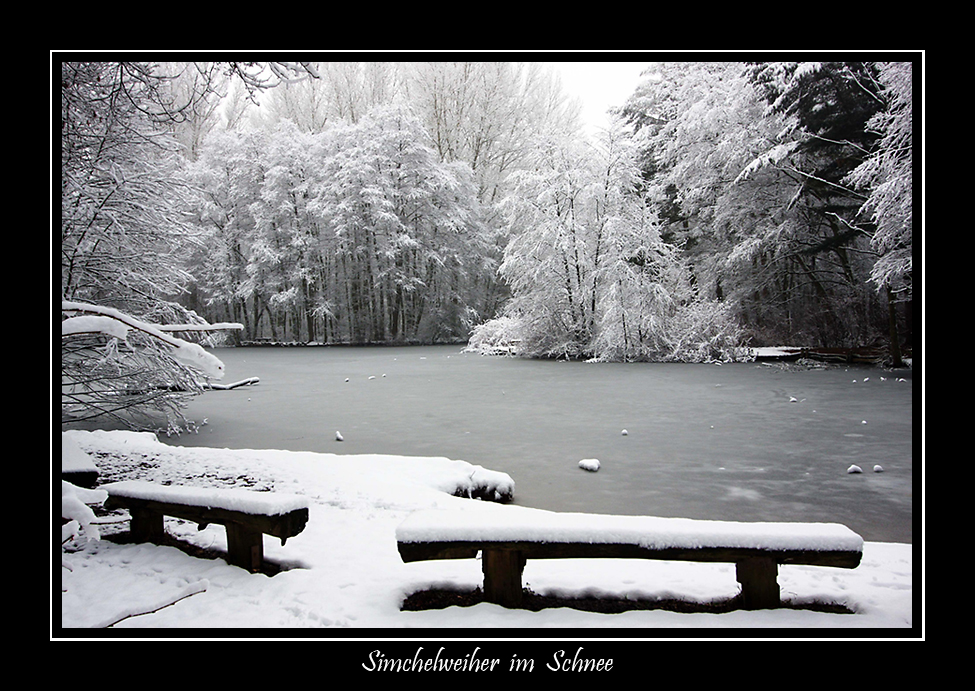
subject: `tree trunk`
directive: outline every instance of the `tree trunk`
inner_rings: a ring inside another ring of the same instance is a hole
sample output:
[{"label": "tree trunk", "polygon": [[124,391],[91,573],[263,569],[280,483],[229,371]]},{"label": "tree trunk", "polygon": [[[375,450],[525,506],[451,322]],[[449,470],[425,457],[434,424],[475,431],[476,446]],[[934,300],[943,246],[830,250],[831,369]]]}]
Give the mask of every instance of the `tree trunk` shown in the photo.
[{"label": "tree trunk", "polygon": [[893,293],[888,285],[886,289],[888,308],[889,336],[890,344],[890,352],[893,367],[902,367],[903,363],[898,334],[896,308]]}]

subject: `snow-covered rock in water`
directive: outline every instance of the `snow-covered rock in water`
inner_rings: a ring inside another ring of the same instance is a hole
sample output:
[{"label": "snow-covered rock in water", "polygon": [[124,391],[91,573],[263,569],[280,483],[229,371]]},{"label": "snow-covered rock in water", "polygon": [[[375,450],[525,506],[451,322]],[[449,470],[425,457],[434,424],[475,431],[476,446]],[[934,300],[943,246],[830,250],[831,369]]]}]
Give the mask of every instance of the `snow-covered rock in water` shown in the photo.
[{"label": "snow-covered rock in water", "polygon": [[335,433],[335,437],[336,441],[344,441],[344,438],[340,431],[336,431]]},{"label": "snow-covered rock in water", "polygon": [[596,459],[584,459],[579,462],[579,467],[590,472],[597,472],[600,467],[600,462]]},{"label": "snow-covered rock in water", "polygon": [[[486,502],[507,503],[513,501],[515,484],[510,476],[506,473],[486,469],[478,465],[473,465],[463,461],[446,461],[449,465],[457,468],[458,472],[462,473],[467,476],[463,479],[457,477],[449,481],[453,484],[453,489],[446,484],[442,486],[442,490],[455,496],[481,500]],[[468,474],[467,469],[473,469]]]},{"label": "snow-covered rock in water", "polygon": [[621,436],[626,436],[628,435],[628,431],[625,429],[624,428],[621,432]]},{"label": "snow-covered rock in water", "polygon": [[847,473],[851,474],[855,474],[862,473],[862,469],[857,465],[853,464],[847,469]]},{"label": "snow-covered rock in water", "polygon": [[883,472],[883,468],[881,465],[877,464],[878,465],[874,465],[873,470],[875,472],[880,473],[878,472]]}]

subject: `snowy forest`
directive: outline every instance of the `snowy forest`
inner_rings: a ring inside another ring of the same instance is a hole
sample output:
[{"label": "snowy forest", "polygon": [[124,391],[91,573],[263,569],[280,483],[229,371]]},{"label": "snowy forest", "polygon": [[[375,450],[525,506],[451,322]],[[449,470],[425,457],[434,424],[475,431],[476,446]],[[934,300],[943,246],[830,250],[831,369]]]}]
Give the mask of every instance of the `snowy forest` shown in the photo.
[{"label": "snowy forest", "polygon": [[[242,328],[221,332],[234,342],[353,344],[470,343],[471,348],[540,357],[697,361],[737,359],[745,346],[884,346],[897,356],[912,334],[912,62],[648,62],[640,84],[614,112],[613,126],[596,136],[584,135],[576,104],[565,95],[557,77],[535,63],[467,62],[172,63],[61,62],[61,294],[61,301],[104,306],[152,324],[234,323]],[[78,354],[94,346],[74,339]]]}]

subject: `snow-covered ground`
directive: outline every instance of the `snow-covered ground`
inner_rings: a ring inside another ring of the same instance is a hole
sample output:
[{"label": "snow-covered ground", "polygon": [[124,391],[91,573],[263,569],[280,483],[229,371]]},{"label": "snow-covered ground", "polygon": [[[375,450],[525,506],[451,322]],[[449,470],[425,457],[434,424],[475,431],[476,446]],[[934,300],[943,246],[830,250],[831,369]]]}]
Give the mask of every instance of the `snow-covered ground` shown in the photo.
[{"label": "snow-covered ground", "polygon": [[[98,465],[103,482],[135,479],[208,488],[238,488],[306,497],[311,516],[305,530],[282,547],[276,539],[265,537],[265,557],[287,568],[273,577],[249,573],[220,559],[194,558],[173,547],[114,543],[103,536],[127,529],[127,522],[99,523],[100,540],[76,539],[62,555],[59,631],[52,611],[53,637],[85,638],[89,628],[112,626],[118,635],[125,629],[204,629],[208,631],[335,628],[351,639],[380,631],[411,629],[441,638],[455,630],[480,629],[487,638],[508,630],[539,630],[560,638],[571,629],[615,628],[621,636],[652,637],[685,628],[792,630],[798,638],[812,629],[838,637],[861,636],[863,631],[884,629],[886,635],[908,637],[915,626],[912,545],[865,542],[862,562],[855,570],[782,565],[778,574],[784,600],[827,601],[845,605],[854,615],[786,609],[718,614],[687,614],[656,610],[601,615],[562,608],[534,612],[511,610],[489,604],[416,612],[400,611],[401,602],[411,593],[434,587],[478,588],[482,580],[479,561],[473,559],[402,563],[396,547],[396,529],[413,511],[434,508],[497,512],[518,511],[519,507],[453,496],[455,490],[509,492],[512,481],[507,475],[457,460],[377,455],[352,456],[271,450],[233,450],[169,446],[146,432],[62,432],[62,439],[82,450]],[[529,561],[524,571],[524,584],[538,594],[681,598],[704,602],[732,597],[739,589],[733,564],[590,559]],[[215,524],[199,532],[194,524],[167,518],[167,531],[200,547],[226,550],[225,528]]]}]

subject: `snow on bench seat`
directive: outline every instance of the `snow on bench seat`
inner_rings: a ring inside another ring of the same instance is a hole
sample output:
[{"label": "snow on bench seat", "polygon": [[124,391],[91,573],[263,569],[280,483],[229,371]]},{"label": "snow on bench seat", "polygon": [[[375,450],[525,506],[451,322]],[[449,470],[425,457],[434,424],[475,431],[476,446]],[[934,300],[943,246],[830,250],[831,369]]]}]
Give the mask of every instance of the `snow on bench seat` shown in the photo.
[{"label": "snow on bench seat", "polygon": [[497,542],[631,544],[649,549],[721,547],[805,551],[861,551],[863,542],[860,536],[844,525],[831,523],[756,523],[653,517],[554,512],[520,507],[508,507],[500,511],[477,511],[432,509],[413,512],[397,527],[397,538],[400,543],[423,542]]},{"label": "snow on bench seat", "polygon": [[138,540],[158,542],[164,537],[163,516],[171,516],[198,523],[201,529],[212,523],[222,524],[226,527],[228,544],[228,562],[255,572],[263,567],[263,534],[279,537],[283,546],[287,539],[300,533],[307,523],[309,514],[307,498],[296,495],[233,489],[158,485],[141,481],[124,481],[101,486],[109,494],[104,507],[109,510],[122,508],[129,509],[131,516],[131,535]]},{"label": "snow on bench seat", "polygon": [[204,488],[170,485],[163,485],[142,481],[123,481],[105,485],[101,487],[113,496],[155,501],[201,507],[218,508],[250,514],[271,515],[280,515],[299,509],[308,508],[308,498],[296,495],[225,488]]},{"label": "snow on bench seat", "polygon": [[863,539],[844,525],[832,523],[752,523],[635,516],[623,516],[554,512],[508,506],[500,511],[424,510],[409,515],[396,529],[398,548],[404,562],[435,559],[470,558],[481,552],[485,596],[490,601],[517,607],[521,593],[521,573],[527,558],[641,558],[735,563],[745,606],[750,608],[778,606],[777,564],[799,564],[855,568],[861,560]]}]

